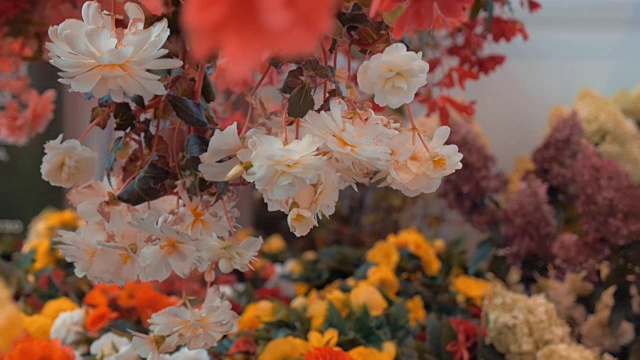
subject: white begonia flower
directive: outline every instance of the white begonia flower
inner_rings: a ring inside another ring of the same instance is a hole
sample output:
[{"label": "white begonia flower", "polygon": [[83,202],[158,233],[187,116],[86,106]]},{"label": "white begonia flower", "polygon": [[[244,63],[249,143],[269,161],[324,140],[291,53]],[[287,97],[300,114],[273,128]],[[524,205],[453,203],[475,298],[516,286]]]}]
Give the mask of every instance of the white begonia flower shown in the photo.
[{"label": "white begonia flower", "polygon": [[111,332],[109,332],[104,334],[90,345],[89,350],[90,354],[99,359],[106,360],[138,360],[139,358],[137,354],[131,349],[131,342],[128,338],[117,335]]},{"label": "white begonia flower", "polygon": [[432,140],[425,140],[429,147],[429,153],[424,147],[419,140],[412,137],[416,136],[410,132],[403,132],[392,139],[389,144],[394,158],[393,165],[389,168],[386,180],[382,185],[388,185],[392,188],[401,191],[404,195],[413,197],[423,193],[431,193],[437,190],[444,176],[449,175],[463,166],[460,162],[462,158],[456,145],[444,145],[450,132],[449,127],[440,127],[436,131]]},{"label": "white begonia flower", "polygon": [[358,69],[357,80],[361,89],[366,93],[374,95],[374,101],[381,106],[388,106],[395,109],[405,104],[412,102],[418,89],[427,83],[428,63],[422,60],[422,53],[409,52],[404,44],[396,43],[386,48],[383,53],[372,56],[370,60],[363,63]]},{"label": "white begonia flower", "polygon": [[391,152],[387,144],[392,137],[397,134],[396,130],[385,127],[382,122],[384,117],[372,116],[365,122],[359,119],[347,119],[342,115],[347,108],[343,101],[335,99],[330,102],[330,112],[319,112],[310,111],[302,121],[302,132],[311,134],[325,141],[322,150],[327,150],[330,154],[330,161],[348,184],[352,184],[356,182],[366,183],[375,171],[386,169],[392,160]]},{"label": "white begonia flower", "polygon": [[86,332],[84,325],[85,319],[84,310],[80,308],[72,311],[66,311],[59,314],[53,322],[50,332],[50,339],[60,339],[64,344],[71,345],[81,340]]},{"label": "white begonia flower", "polygon": [[[235,166],[240,164],[240,160],[235,156],[239,150],[243,149],[243,145],[238,135],[237,128],[237,123],[234,123],[222,131],[217,129],[210,140],[207,151],[200,156],[201,162],[199,169],[202,173],[205,179],[211,181],[225,181],[227,175]],[[225,161],[220,161],[228,157],[232,157]]]},{"label": "white begonia flower", "polygon": [[285,145],[281,139],[273,136],[264,135],[252,138],[249,142],[251,168],[248,169],[244,176],[246,180],[255,183],[256,189],[264,195],[265,199],[282,200],[294,195],[302,184],[315,184],[318,180],[318,173],[323,170],[326,165],[326,157],[318,155],[318,147],[322,145],[322,139],[310,135],[306,135]]},{"label": "white begonia flower", "polygon": [[170,355],[163,354],[160,357],[161,360],[209,360],[210,358],[208,352],[204,349],[190,350],[186,347],[182,347],[176,352]]},{"label": "white begonia flower", "polygon": [[303,236],[308,234],[312,228],[318,225],[315,214],[308,210],[303,208],[297,207],[292,208],[288,214],[287,221],[290,229],[297,237]]},{"label": "white begonia flower", "polygon": [[233,237],[220,239],[216,237],[209,238],[205,241],[206,245],[205,250],[208,259],[212,261],[217,261],[219,269],[224,273],[229,273],[235,269],[245,272],[250,268],[250,263],[256,260],[256,256],[263,242],[262,237],[257,237],[249,236],[240,242]]},{"label": "white begonia flower", "polygon": [[43,179],[53,185],[68,188],[86,183],[93,179],[96,171],[97,154],[89,148],[81,144],[78,140],[70,139],[62,141],[62,134],[54,140],[49,141],[44,145],[45,153],[40,170]]},{"label": "white begonia flower", "polygon": [[[160,360],[161,353],[167,353],[175,350],[174,339],[164,339],[161,337],[154,335],[147,335],[129,330],[133,335],[131,342],[131,351],[137,355],[148,360]],[[117,356],[115,359],[120,360]]]},{"label": "white begonia flower", "polygon": [[156,335],[166,337],[165,344],[169,347],[176,347],[184,344],[190,351],[215,346],[223,336],[237,331],[239,316],[231,310],[231,303],[223,299],[218,287],[211,287],[207,292],[204,302],[198,310],[172,306],[154,314],[149,318],[150,330]]},{"label": "white begonia flower", "polygon": [[120,102],[125,101],[125,95],[140,95],[147,99],[155,95],[163,95],[167,92],[162,83],[157,80],[161,77],[146,71],[176,68],[182,65],[182,61],[175,59],[159,59],[169,51],[161,48],[169,36],[169,31],[166,18],[144,30],[144,12],[140,6],[131,2],[126,3],[124,7],[130,22],[126,29],[112,28],[111,16],[102,12],[100,3],[93,1],[84,2],[82,10],[83,21],[75,19],[67,19],[59,25],[49,27],[49,36],[52,42],[45,44],[50,53],[51,63],[62,70],[60,82],[70,85],[73,91],[86,93],[91,92],[97,99],[109,94],[113,101]]}]

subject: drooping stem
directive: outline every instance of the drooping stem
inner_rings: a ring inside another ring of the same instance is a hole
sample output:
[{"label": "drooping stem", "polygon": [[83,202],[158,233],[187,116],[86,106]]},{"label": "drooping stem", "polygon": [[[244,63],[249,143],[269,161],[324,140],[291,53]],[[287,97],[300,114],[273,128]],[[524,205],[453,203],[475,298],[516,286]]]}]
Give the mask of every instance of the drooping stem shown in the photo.
[{"label": "drooping stem", "polygon": [[406,105],[407,113],[408,117],[411,125],[413,134],[417,135],[422,144],[427,152],[428,153],[430,153],[430,149],[419,130],[415,123],[410,105],[408,104]]},{"label": "drooping stem", "polygon": [[77,139],[80,143],[88,134],[98,123],[98,122],[102,119],[99,117],[95,119],[83,133]]},{"label": "drooping stem", "polygon": [[248,129],[248,124],[250,120],[252,112],[253,106],[253,100],[252,98],[266,78],[271,68],[271,65],[268,66],[254,87],[249,93],[250,100],[249,101],[249,106],[246,119],[240,134],[241,137],[245,135]]},{"label": "drooping stem", "polygon": [[230,231],[233,237],[237,239],[236,234],[234,227],[234,226],[229,215],[228,209],[225,201],[223,197],[220,200],[222,204],[224,213],[226,220],[228,223]]},{"label": "drooping stem", "polygon": [[198,69],[198,71],[196,79],[196,83],[193,100],[199,103],[201,98],[201,94],[204,81],[205,72],[206,68],[206,64],[204,63],[200,63]]},{"label": "drooping stem", "polygon": [[284,135],[284,145],[288,145],[288,132],[287,128],[288,118],[288,102],[285,102],[283,110],[282,120]]},{"label": "drooping stem", "polygon": [[[323,60],[323,64],[326,68],[328,65],[328,57],[327,50],[323,44],[320,44],[322,50]],[[323,99],[326,99],[328,90],[328,82],[325,81],[324,83],[323,92]]]},{"label": "drooping stem", "polygon": [[177,142],[178,134],[182,124],[182,122],[178,122],[178,124],[174,132],[173,145],[174,159],[176,171],[178,176],[181,181],[182,177],[180,172],[178,155],[179,153],[177,147]]},{"label": "drooping stem", "polygon": [[295,137],[297,141],[299,139],[300,131],[300,119],[296,119],[295,130]]}]

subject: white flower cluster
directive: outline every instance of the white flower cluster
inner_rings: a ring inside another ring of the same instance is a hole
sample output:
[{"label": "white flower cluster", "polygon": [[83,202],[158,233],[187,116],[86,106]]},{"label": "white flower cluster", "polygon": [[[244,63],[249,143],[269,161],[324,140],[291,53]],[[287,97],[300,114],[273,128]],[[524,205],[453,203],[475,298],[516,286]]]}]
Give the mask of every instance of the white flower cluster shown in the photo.
[{"label": "white flower cluster", "polygon": [[607,359],[607,356],[600,356],[599,351],[585,347],[585,346],[575,343],[561,343],[550,345],[545,347],[536,354],[535,360],[554,360],[558,359],[569,360],[594,360]]},{"label": "white flower cluster", "polygon": [[[138,279],[145,281],[165,280],[174,272],[185,279],[194,269],[203,272],[212,269],[216,264],[224,273],[237,269],[246,272],[262,244],[262,238],[249,237],[239,241],[234,235],[238,211],[232,208],[235,201],[231,195],[225,196],[217,203],[206,195],[194,201],[185,191],[183,182],[179,184],[180,201],[167,197],[136,206],[119,202],[106,183],[94,181],[81,187],[73,189],[69,195],[70,202],[77,207],[79,215],[86,223],[74,232],[60,230],[58,240],[59,248],[67,260],[74,263],[76,276],[85,276],[94,281],[120,284]],[[227,214],[231,222],[227,222]]]},{"label": "white flower cluster", "polygon": [[278,210],[288,214],[288,222],[291,230],[298,236],[306,235],[317,224],[320,217],[333,214],[340,189],[359,184],[368,185],[375,181],[384,179],[381,185],[389,186],[411,196],[433,192],[438,188],[442,178],[461,168],[461,156],[456,145],[444,145],[450,131],[448,127],[440,127],[432,140],[426,139],[423,143],[416,141],[416,134],[412,131],[401,129],[388,118],[377,115],[370,111],[364,114],[356,110],[350,111],[343,101],[334,99],[330,104],[330,111],[310,112],[301,121],[298,129],[287,129],[287,133],[268,133],[267,129],[254,129],[241,138],[235,123],[223,131],[217,130],[210,141],[207,152],[202,155],[199,169],[207,180],[214,181],[232,180],[241,176],[247,181],[253,183],[268,205],[270,211]]},{"label": "white flower cluster", "polygon": [[[143,352],[147,350],[152,353],[145,340],[154,338],[139,335],[133,337],[133,342],[126,337],[117,335],[111,332],[107,332],[92,343],[89,349],[90,354],[98,359],[105,360],[139,360],[138,351]],[[186,347],[182,347],[177,351],[171,354],[161,354],[158,350],[153,356],[159,360],[209,360],[210,357],[205,349],[190,350]],[[153,349],[157,349],[157,345],[151,344]],[[154,357],[148,356],[151,360]]]},{"label": "white flower cluster", "polygon": [[541,294],[530,297],[510,291],[500,285],[495,284],[486,298],[483,308],[483,315],[487,328],[486,342],[493,345],[498,351],[504,354],[507,360],[518,359],[535,359],[537,352],[549,345],[571,342],[569,326],[557,315],[554,305]]},{"label": "white flower cluster", "polygon": [[183,63],[176,59],[159,59],[169,52],[162,48],[169,35],[166,18],[144,30],[145,15],[141,7],[131,1],[123,5],[130,22],[126,29],[114,28],[111,17],[116,15],[103,13],[100,4],[95,1],[86,1],[82,8],[82,21],[75,19],[68,19],[59,25],[49,28],[49,36],[52,42],[45,44],[51,55],[50,63],[64,71],[60,73],[62,83],[70,85],[73,91],[93,94],[97,99],[109,94],[113,101],[120,102],[125,101],[125,95],[140,95],[147,99],[155,95],[162,95],[166,93],[163,84],[159,82],[160,76],[145,71],[177,68]]}]

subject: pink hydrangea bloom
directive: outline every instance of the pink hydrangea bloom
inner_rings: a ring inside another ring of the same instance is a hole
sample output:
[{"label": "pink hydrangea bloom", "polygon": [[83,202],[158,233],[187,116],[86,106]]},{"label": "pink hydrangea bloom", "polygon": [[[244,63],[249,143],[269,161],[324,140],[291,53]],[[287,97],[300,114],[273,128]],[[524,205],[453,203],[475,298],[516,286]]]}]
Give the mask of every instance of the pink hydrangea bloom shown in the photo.
[{"label": "pink hydrangea bloom", "polygon": [[23,145],[32,137],[44,131],[49,123],[53,118],[55,107],[56,94],[54,90],[48,90],[41,94],[32,89],[22,95],[21,102],[27,105],[24,108],[19,102],[12,98],[5,103],[5,109],[0,112],[0,140],[7,143],[15,145]]}]

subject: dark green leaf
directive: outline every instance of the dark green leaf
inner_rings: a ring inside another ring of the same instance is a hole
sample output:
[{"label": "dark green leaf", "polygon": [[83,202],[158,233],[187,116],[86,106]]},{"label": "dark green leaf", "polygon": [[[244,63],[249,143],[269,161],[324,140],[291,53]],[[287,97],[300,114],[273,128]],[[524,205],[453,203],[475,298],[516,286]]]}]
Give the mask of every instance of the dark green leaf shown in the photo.
[{"label": "dark green leaf", "polygon": [[430,313],[427,318],[427,335],[428,333],[427,341],[430,352],[438,359],[442,358],[442,354],[443,350],[441,347],[440,340],[442,336],[442,324],[435,314]]},{"label": "dark green leaf", "polygon": [[308,82],[304,82],[295,89],[288,100],[288,115],[293,118],[303,118],[309,111],[314,109],[315,103],[312,92],[312,87]]},{"label": "dark green leaf", "polygon": [[187,157],[198,157],[207,151],[209,141],[203,136],[198,134],[192,134],[187,138],[185,151]]},{"label": "dark green leaf", "polygon": [[171,175],[171,171],[159,163],[157,154],[153,159],[138,175],[134,180],[121,190],[117,197],[121,201],[135,206],[145,202],[154,200],[164,196],[167,192],[166,188],[161,186]]},{"label": "dark green leaf", "polygon": [[121,148],[122,150],[123,142],[123,137],[121,136],[117,138],[116,138],[113,144],[108,157],[106,165],[106,176],[109,183],[109,185],[113,187],[111,183],[111,178],[110,176],[114,166],[116,159],[116,154]]},{"label": "dark green leaf", "polygon": [[479,267],[484,261],[488,259],[494,247],[492,239],[487,239],[477,244],[476,251],[473,256],[469,264],[468,274],[473,274],[477,271]]},{"label": "dark green leaf", "polygon": [[291,94],[298,87],[303,83],[303,76],[304,70],[302,67],[298,67],[290,71],[289,71],[286,77],[283,85],[280,91],[285,94]]},{"label": "dark green leaf", "polygon": [[337,330],[341,334],[345,334],[347,329],[347,323],[333,303],[329,302],[328,306],[328,310],[324,325],[323,327],[325,331],[329,328],[333,328]]},{"label": "dark green leaf", "polygon": [[352,329],[357,336],[362,339],[365,343],[375,347],[379,347],[382,345],[383,339],[375,330],[374,325],[374,320],[369,312],[367,307],[365,305],[359,314],[355,318],[353,321],[353,325]]},{"label": "dark green leaf", "polygon": [[146,105],[143,97],[139,95],[135,95],[131,97],[131,99],[137,107],[141,108],[142,109],[146,109]]},{"label": "dark green leaf", "polygon": [[484,5],[484,10],[486,11],[487,15],[485,21],[485,27],[489,28],[491,25],[493,19],[493,15],[494,9],[493,0],[485,0]]},{"label": "dark green leaf", "polygon": [[108,123],[111,116],[111,111],[109,107],[103,107],[97,106],[92,108],[91,115],[91,123],[97,120],[96,126],[104,130]]},{"label": "dark green leaf", "polygon": [[202,97],[206,103],[210,103],[214,101],[216,97],[214,88],[210,78],[207,74],[205,74],[201,93]]},{"label": "dark green leaf", "polygon": [[480,10],[482,6],[483,1],[481,0],[475,0],[474,4],[472,6],[470,11],[469,20],[473,21],[474,20],[478,17]]},{"label": "dark green leaf", "polygon": [[207,127],[208,123],[203,105],[188,98],[169,93],[166,95],[169,103],[178,117],[188,125],[201,128]]},{"label": "dark green leaf", "polygon": [[632,314],[632,308],[630,290],[630,282],[625,281],[617,285],[617,288],[613,295],[614,303],[609,319],[609,329],[612,334],[616,334],[623,320]]},{"label": "dark green leaf", "polygon": [[333,67],[320,64],[319,59],[313,58],[303,62],[302,65],[306,76],[312,76],[323,79],[327,79],[334,75],[334,71]]},{"label": "dark green leaf", "polygon": [[125,102],[116,103],[113,116],[115,120],[115,130],[120,131],[125,131],[131,128],[134,124],[136,118],[132,111],[130,104]]}]

